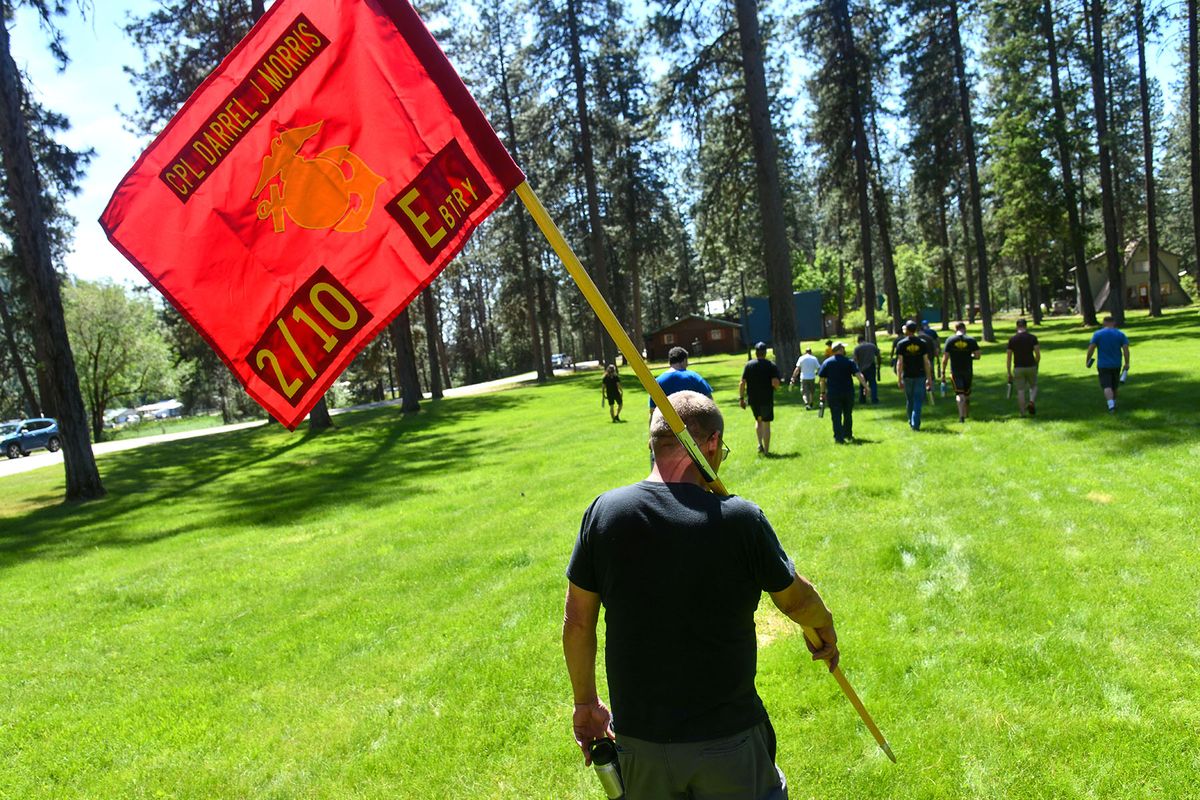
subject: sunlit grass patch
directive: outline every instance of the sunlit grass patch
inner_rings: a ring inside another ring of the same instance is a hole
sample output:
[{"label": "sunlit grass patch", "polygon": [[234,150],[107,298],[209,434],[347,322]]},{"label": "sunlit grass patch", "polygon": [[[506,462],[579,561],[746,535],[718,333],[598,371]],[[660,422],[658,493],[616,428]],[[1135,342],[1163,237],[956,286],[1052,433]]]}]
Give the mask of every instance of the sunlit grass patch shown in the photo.
[{"label": "sunlit grass patch", "polygon": [[[386,408],[335,418],[338,429],[316,436],[264,427],[100,457],[109,498],[82,506],[61,506],[61,467],[0,480],[0,797],[509,798],[591,798],[600,791],[571,742],[569,692],[559,645],[565,565],[584,507],[596,494],[646,474],[645,398],[625,370],[627,425],[613,425],[597,403],[598,372],[488,395],[428,403],[412,418]],[[1047,344],[1037,419],[1021,420],[1004,393],[1002,344],[987,345],[978,369],[972,419],[960,426],[951,398],[938,397],[919,434],[906,429],[899,390],[885,380],[880,406],[855,409],[856,447],[835,447],[829,420],[803,410],[795,393],[779,397],[771,460],[755,456],[752,419],[735,405],[740,358],[703,357],[693,365],[716,386],[733,454],[722,470],[730,489],[761,504],[799,569],[815,581],[835,611],[847,673],[890,740],[901,763],[887,762],[832,682],[809,658],[800,634],[767,603],[759,610],[759,689],[772,715],[793,797],[904,798],[1200,797],[1200,588],[1197,395],[1191,372],[1200,361],[1200,323],[1188,310],[1129,325],[1135,362],[1116,417],[1106,415],[1094,373],[1082,369],[1087,333],[1058,320],[1037,331]]]}]

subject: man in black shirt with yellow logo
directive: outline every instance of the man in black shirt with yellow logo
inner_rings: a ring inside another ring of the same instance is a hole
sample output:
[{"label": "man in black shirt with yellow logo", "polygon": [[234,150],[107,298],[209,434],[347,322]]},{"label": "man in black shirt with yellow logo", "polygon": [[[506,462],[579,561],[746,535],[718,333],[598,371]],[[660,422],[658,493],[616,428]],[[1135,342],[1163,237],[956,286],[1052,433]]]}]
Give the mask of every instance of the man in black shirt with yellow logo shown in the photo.
[{"label": "man in black shirt with yellow logo", "polygon": [[942,361],[942,374],[945,375],[947,363],[949,364],[960,417],[960,422],[964,422],[969,413],[969,405],[973,376],[973,361],[980,358],[981,350],[977,341],[966,334],[966,325],[962,322],[958,322],[955,327],[956,334],[948,339],[945,345]]},{"label": "man in black shirt with yellow logo", "polygon": [[914,430],[920,430],[922,408],[926,392],[931,391],[933,382],[932,367],[930,357],[930,344],[918,335],[918,327],[915,321],[909,320],[905,326],[905,337],[896,343],[897,362],[896,369],[899,386],[906,394],[906,413],[910,427]]},{"label": "man in black shirt with yellow logo", "polygon": [[[564,654],[574,697],[573,732],[588,764],[590,742],[615,735],[627,800],[678,800],[721,797],[730,800],[786,800],[787,786],[775,763],[775,735],[755,685],[757,643],[754,616],[764,590],[794,623],[815,628],[824,645],[812,655],[835,666],[839,657],[831,614],[810,582],[798,574],[759,507],[743,498],[708,493],[696,467],[657,409],[650,425],[655,464],[646,480],[601,494],[586,511],[567,570],[568,583],[563,628]],[[681,391],[668,398],[714,471],[724,459],[723,418],[713,401],[695,392]],[[597,628],[601,605],[605,612],[605,661],[612,712],[598,697],[596,682]]]}]

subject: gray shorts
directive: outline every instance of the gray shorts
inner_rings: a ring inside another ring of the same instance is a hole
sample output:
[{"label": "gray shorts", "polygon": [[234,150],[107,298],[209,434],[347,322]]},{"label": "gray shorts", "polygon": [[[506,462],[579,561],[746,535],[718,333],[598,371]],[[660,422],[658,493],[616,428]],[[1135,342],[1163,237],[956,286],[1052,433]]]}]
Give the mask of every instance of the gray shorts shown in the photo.
[{"label": "gray shorts", "polygon": [[815,379],[801,379],[801,386],[802,392],[811,396],[815,385]]},{"label": "gray shorts", "polygon": [[788,794],[784,776],[774,763],[775,737],[769,722],[764,722],[729,737],[698,742],[669,744],[649,742],[618,734],[617,744],[626,800],[787,800]]}]

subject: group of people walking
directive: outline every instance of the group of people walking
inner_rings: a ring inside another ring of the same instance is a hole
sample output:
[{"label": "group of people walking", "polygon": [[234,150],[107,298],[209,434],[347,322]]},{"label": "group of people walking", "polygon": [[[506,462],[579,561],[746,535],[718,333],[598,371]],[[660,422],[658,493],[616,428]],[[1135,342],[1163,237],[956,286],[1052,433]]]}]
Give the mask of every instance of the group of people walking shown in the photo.
[{"label": "group of people walking", "polygon": [[[897,385],[905,396],[905,419],[912,430],[920,431],[925,403],[933,400],[935,382],[940,381],[943,396],[952,387],[960,423],[969,417],[974,378],[974,364],[983,354],[978,341],[967,333],[966,323],[958,322],[944,345],[927,321],[908,320],[903,326],[903,334],[892,343],[891,362]],[[850,356],[845,342],[826,341],[822,359],[815,356],[809,346],[796,362],[787,387],[798,386],[806,410],[819,409],[819,417],[829,411],[835,442],[841,444],[854,442],[853,411],[856,402],[879,404],[878,388],[883,371],[881,351],[875,344],[860,335]],[[769,456],[775,394],[784,383],[779,367],[767,357],[767,344],[759,341],[755,346],[755,357],[745,364],[738,389],[740,408],[749,409],[755,418],[757,452]],[[1017,319],[1015,332],[1006,345],[1006,371],[1009,397],[1015,396],[1019,416],[1036,416],[1041,347],[1038,337],[1029,331],[1026,319]],[[1109,413],[1115,413],[1118,390],[1130,369],[1129,340],[1108,316],[1103,327],[1094,333],[1087,348],[1086,367],[1096,366]],[[711,398],[713,390],[706,380],[688,367],[688,350],[676,346],[668,353],[669,368],[656,378],[667,394],[688,389]],[[602,401],[607,401],[613,421],[618,423],[624,397],[615,365],[607,366],[602,384]]]}]

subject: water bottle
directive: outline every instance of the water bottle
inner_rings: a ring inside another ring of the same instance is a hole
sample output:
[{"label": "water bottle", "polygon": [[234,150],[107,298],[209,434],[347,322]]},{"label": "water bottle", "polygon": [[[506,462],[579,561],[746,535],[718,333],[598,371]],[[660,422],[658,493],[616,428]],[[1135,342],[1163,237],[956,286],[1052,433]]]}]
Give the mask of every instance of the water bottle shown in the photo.
[{"label": "water bottle", "polygon": [[612,740],[605,738],[592,741],[589,748],[593,766],[607,798],[611,800],[622,800],[624,794],[623,783],[619,771],[617,750]]},{"label": "water bottle", "polygon": [[1119,379],[1121,383],[1125,383],[1127,378],[1128,372],[1128,368],[1124,368],[1121,373]]},{"label": "water bottle", "polygon": [[819,403],[818,416],[819,418],[823,418],[825,409],[825,402],[822,398]]},{"label": "water bottle", "polygon": [[942,397],[945,397],[947,392],[947,383],[943,377],[940,386],[940,390]]}]

